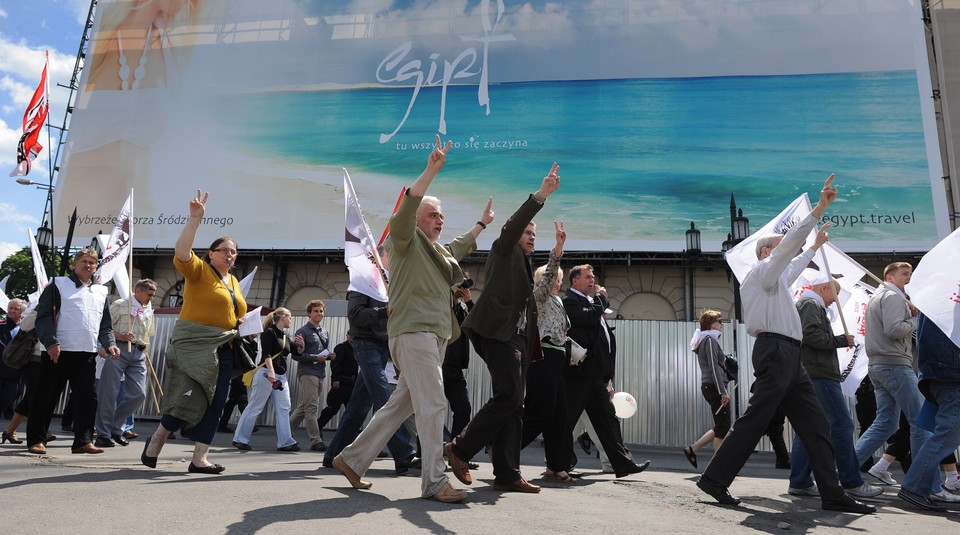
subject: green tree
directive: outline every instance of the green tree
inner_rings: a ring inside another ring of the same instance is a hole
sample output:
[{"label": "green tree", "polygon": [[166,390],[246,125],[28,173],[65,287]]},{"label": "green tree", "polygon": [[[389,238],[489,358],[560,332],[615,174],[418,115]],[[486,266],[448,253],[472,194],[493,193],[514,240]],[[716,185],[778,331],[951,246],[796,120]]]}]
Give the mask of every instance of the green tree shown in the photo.
[{"label": "green tree", "polygon": [[[0,279],[10,275],[5,292],[10,298],[18,298],[25,299],[30,294],[37,290],[36,278],[33,267],[31,252],[29,247],[25,247],[19,251],[8,257],[0,264]],[[47,256],[44,262],[48,276],[54,275],[53,261]]]}]

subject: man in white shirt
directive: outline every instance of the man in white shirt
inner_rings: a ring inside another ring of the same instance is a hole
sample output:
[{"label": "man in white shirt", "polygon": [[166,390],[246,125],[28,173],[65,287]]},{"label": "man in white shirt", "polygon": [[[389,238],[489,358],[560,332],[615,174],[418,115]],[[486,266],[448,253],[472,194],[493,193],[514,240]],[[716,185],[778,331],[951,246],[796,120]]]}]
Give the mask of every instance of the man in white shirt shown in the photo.
[{"label": "man in white shirt", "polygon": [[816,252],[828,239],[825,224],[818,233],[812,248],[797,255],[807,237],[827,208],[837,197],[832,175],[825,181],[816,208],[783,236],[775,235],[761,237],[757,244],[757,255],[760,260],[745,277],[741,289],[744,305],[745,322],[749,334],[756,337],[752,358],[756,378],[746,412],[736,422],[696,485],[723,505],[738,505],[740,500],[730,495],[727,489],[744,465],[765,431],[777,406],[781,407],[806,445],[814,475],[820,491],[823,510],[872,514],[877,509],[854,499],[845,493],[839,482],[827,420],[818,401],[810,379],[800,361],[800,350],[803,334],[801,321],[793,301],[790,288]]}]

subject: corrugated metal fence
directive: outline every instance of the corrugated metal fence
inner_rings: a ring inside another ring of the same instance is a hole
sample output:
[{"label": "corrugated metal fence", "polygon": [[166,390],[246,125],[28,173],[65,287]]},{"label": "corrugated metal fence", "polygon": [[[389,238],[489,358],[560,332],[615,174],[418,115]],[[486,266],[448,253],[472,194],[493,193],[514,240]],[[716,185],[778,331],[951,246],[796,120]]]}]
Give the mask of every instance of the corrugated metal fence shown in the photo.
[{"label": "corrugated metal fence", "polygon": [[[633,394],[639,405],[638,414],[622,423],[625,442],[633,444],[681,446],[691,443],[713,425],[710,410],[700,393],[700,373],[695,354],[689,348],[690,337],[697,326],[694,322],[615,320],[610,322],[615,329],[618,351],[615,388]],[[743,325],[725,324],[721,344],[725,352],[734,354],[734,330],[737,330],[737,354],[740,364],[740,384],[749,387],[753,372],[749,356],[755,339],[747,335]],[[481,359],[473,352],[467,376],[472,405],[476,411],[489,397],[491,390],[489,375]],[[153,364],[163,385],[165,375],[164,355],[176,316],[158,316],[153,352]],[[331,347],[345,339],[348,324],[345,317],[325,317],[323,325],[331,334]],[[737,387],[734,407],[742,412],[749,396],[748,388]],[[298,398],[298,387],[295,380],[297,363],[291,360],[290,392],[294,407]],[[139,417],[159,417],[149,395]],[[268,404],[260,418],[260,423],[274,425],[273,408]],[[291,333],[307,322],[307,317],[293,317]],[[329,388],[329,377],[324,382],[322,394],[324,398]],[[769,452],[769,443],[764,438],[760,448]],[[329,425],[336,428],[338,421],[336,417]]]}]

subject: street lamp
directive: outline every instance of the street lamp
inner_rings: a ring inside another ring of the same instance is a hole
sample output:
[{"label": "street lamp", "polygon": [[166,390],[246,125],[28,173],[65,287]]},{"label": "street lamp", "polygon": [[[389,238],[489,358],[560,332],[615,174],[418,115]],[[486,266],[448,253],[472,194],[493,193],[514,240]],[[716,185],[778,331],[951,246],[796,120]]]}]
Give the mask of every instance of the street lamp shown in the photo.
[{"label": "street lamp", "polygon": [[44,251],[49,250],[53,247],[53,233],[46,220],[44,221],[41,227],[37,229],[35,237],[38,246]]},{"label": "street lamp", "polygon": [[695,223],[691,220],[690,227],[685,233],[685,240],[686,248],[684,252],[684,282],[685,304],[685,321],[693,321],[693,274],[695,258],[701,255],[701,231],[695,228]]},{"label": "street lamp", "polygon": [[31,185],[36,186],[37,189],[48,191],[52,191],[53,187],[49,185],[36,182],[26,178],[17,178],[16,181],[18,184],[30,186]]},{"label": "street lamp", "polygon": [[[749,236],[749,219],[743,216],[742,209],[738,210],[733,193],[731,191],[730,208],[730,218],[731,232],[728,236],[728,241],[723,243],[729,248],[727,250],[731,249],[740,243]],[[734,317],[739,324],[742,316],[742,308],[740,292],[740,284],[738,279],[734,278]]]}]

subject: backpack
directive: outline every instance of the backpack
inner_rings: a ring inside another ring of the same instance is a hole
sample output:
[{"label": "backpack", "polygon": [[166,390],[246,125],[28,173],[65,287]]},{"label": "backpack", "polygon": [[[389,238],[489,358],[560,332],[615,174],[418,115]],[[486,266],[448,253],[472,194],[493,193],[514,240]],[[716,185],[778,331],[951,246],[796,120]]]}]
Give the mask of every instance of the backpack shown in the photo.
[{"label": "backpack", "polygon": [[27,331],[21,329],[13,339],[5,346],[2,356],[3,363],[14,369],[21,369],[29,363],[33,355],[33,350],[39,340],[35,329]]}]

